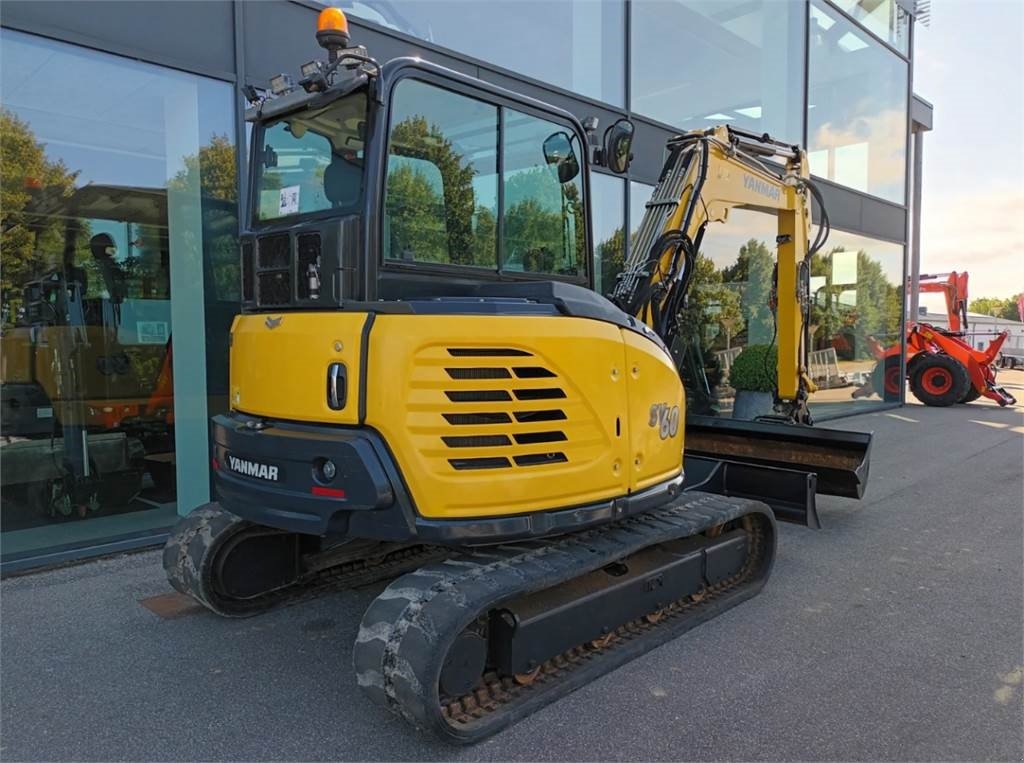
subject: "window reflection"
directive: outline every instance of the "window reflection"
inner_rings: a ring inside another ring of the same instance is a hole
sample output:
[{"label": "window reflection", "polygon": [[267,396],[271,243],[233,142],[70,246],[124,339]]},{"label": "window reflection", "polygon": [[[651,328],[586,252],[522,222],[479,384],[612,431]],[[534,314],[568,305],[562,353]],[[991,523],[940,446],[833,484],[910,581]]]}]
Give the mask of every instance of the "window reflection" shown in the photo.
[{"label": "window reflection", "polygon": [[600,294],[607,294],[614,286],[616,277],[624,268],[624,231],[625,183],[623,179],[613,176],[600,173],[592,173],[591,180],[592,223],[594,240],[594,290]]},{"label": "window reflection", "polygon": [[[217,365],[175,380],[174,341],[205,336],[207,353],[226,351],[227,324],[237,308],[237,224],[231,87],[223,84],[5,30],[2,35],[4,105],[0,111],[4,159],[2,228],[2,366],[0,370],[3,545],[5,559],[50,547],[85,543],[169,525],[176,516],[178,441],[194,416],[174,406],[180,393],[205,394],[205,373],[217,374]],[[205,422],[191,442],[195,456],[205,461]],[[191,315],[182,326],[181,311]]]},{"label": "window reflection", "polygon": [[[731,377],[732,365],[747,346],[776,344],[775,320],[769,303],[773,269],[777,257],[775,216],[744,209],[732,210],[728,226],[711,226],[705,235],[687,310],[681,315],[681,333],[675,350],[686,387],[689,413],[731,416],[736,393]],[[902,246],[834,230],[824,250],[812,259],[809,373],[819,390],[811,396],[812,410],[817,418],[844,414],[883,400],[871,385],[872,375],[885,349],[900,341],[903,252]]]},{"label": "window reflection", "polygon": [[686,131],[723,123],[759,132],[767,132],[779,139],[800,142],[802,131],[805,9],[803,3],[763,0],[639,0],[631,4],[631,107],[635,111]]},{"label": "window reflection", "polygon": [[832,0],[832,2],[880,38],[888,42],[902,53],[907,54],[909,46],[909,37],[910,15],[894,0]]},{"label": "window reflection", "polygon": [[904,203],[907,127],[907,64],[828,6],[816,3],[811,6],[809,67],[808,152],[812,173],[840,184],[899,203]]},{"label": "window reflection", "polygon": [[503,109],[503,223],[502,270],[573,277],[585,275],[586,225],[583,197],[580,152],[586,149],[561,125],[508,109]]},{"label": "window reflection", "polygon": [[[624,98],[624,4],[622,0],[561,0],[555,3],[532,0],[489,0],[485,2],[466,2],[462,0],[344,0],[332,3],[352,15],[414,36],[577,93],[621,106]],[[501,30],[496,33],[482,33],[482,30]]]},{"label": "window reflection", "polygon": [[384,236],[385,258],[397,260],[496,267],[497,171],[498,107],[408,78],[397,85],[393,100],[385,203]]},{"label": "window reflection", "polygon": [[[396,85],[391,116],[384,217],[384,257],[389,260],[498,268],[497,241],[499,215],[502,223],[502,271],[581,278],[586,275],[586,239],[580,139],[566,126],[408,78]],[[499,210],[498,171],[499,122],[502,130],[501,197],[503,208]]]}]

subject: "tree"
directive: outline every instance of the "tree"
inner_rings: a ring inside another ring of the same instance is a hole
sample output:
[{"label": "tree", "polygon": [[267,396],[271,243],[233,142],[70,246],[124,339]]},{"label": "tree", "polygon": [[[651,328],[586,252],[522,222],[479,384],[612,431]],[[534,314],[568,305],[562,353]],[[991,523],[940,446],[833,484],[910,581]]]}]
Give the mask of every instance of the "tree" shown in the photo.
[{"label": "tree", "polygon": [[184,157],[184,168],[167,182],[168,190],[187,194],[199,191],[203,225],[202,240],[204,255],[213,278],[214,294],[223,301],[240,301],[240,268],[237,235],[237,166],[235,146],[227,134],[215,135],[207,144],[200,147],[197,153]]},{"label": "tree", "polygon": [[985,297],[969,300],[969,311],[1008,320],[1019,321],[1020,317],[1017,305],[1021,295],[1019,294],[1005,299]]},{"label": "tree", "polygon": [[774,332],[774,317],[769,303],[774,266],[774,258],[771,250],[765,242],[752,238],[740,247],[736,263],[723,269],[721,273],[722,281],[738,289],[741,297],[742,315],[745,320],[747,341],[751,343],[769,343]]},{"label": "tree", "polygon": [[596,260],[599,268],[596,279],[598,291],[606,295],[611,292],[615,285],[617,276],[622,272],[625,266],[624,257],[625,257],[624,248],[625,237],[624,228],[620,226],[609,238],[596,244],[595,249]]},{"label": "tree", "polygon": [[880,262],[872,258],[863,250],[857,251],[856,284],[851,290],[851,284],[833,284],[832,277],[834,256],[845,251],[838,246],[827,254],[814,256],[811,266],[811,277],[825,278],[825,285],[812,294],[811,321],[813,332],[813,346],[817,348],[832,346],[849,359],[872,358],[868,338],[890,343],[899,339],[902,304],[902,293],[899,286],[889,281]]},{"label": "tree", "polygon": [[63,230],[65,221],[58,215],[44,215],[34,212],[33,208],[59,209],[62,199],[69,197],[74,190],[77,173],[73,173],[60,161],[51,161],[46,158],[44,145],[37,140],[29,124],[8,109],[0,108],[0,163],[3,175],[0,191],[0,244],[3,256],[0,284],[4,294],[4,324],[8,324],[16,319],[22,300],[20,293],[26,282],[41,276],[47,271],[61,266],[65,253]]},{"label": "tree", "polygon": [[[472,181],[476,175],[474,167],[457,151],[439,126],[429,124],[424,116],[414,115],[393,127],[391,137],[393,147],[398,156],[408,158],[406,162],[391,161],[387,185],[386,215],[391,222],[392,236],[402,246],[410,249],[417,260],[470,264],[495,264],[494,238],[487,244],[482,236],[491,232],[483,229],[479,238],[474,228],[474,213],[478,212]],[[428,177],[430,164],[439,172],[440,179]],[[489,262],[476,262],[486,252],[490,253]],[[402,257],[401,252],[392,252],[392,256]]]}]

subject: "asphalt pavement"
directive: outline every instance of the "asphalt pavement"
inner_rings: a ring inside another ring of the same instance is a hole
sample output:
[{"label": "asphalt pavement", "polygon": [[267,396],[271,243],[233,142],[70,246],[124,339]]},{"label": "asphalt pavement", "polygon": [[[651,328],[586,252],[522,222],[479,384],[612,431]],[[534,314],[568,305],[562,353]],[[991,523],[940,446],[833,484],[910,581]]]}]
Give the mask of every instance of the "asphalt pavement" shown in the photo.
[{"label": "asphalt pavement", "polygon": [[[817,531],[783,525],[774,575],[760,596],[600,679],[476,747],[455,748],[427,739],[363,698],[351,669],[351,648],[362,612],[383,586],[335,594],[251,619],[230,622],[196,609],[161,618],[139,602],[169,592],[155,551],[5,580],[0,587],[0,723],[0,760],[170,760],[1022,760],[1022,722],[1024,498],[1024,411],[979,403],[944,410],[916,406],[844,419],[830,426],[875,432],[870,483],[864,501],[819,498],[824,529]],[[1007,372],[1002,378],[1024,400],[1024,373]]]}]

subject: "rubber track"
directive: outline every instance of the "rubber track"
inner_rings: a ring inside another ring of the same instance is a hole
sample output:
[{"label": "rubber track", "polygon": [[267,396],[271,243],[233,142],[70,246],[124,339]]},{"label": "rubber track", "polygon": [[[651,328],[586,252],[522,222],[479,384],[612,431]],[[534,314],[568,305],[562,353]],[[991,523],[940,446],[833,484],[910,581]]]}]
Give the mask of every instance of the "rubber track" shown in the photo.
[{"label": "rubber track", "polygon": [[327,591],[355,587],[398,576],[425,563],[435,561],[450,553],[437,547],[425,546],[404,547],[378,557],[370,565],[363,560],[348,561],[301,578],[293,584],[250,598],[234,599],[222,595],[212,581],[218,552],[229,542],[243,534],[275,534],[281,531],[253,524],[213,503],[196,509],[176,525],[163,550],[163,565],[169,581],[176,590],[192,597],[212,611],[224,617],[246,617],[256,615],[278,606],[289,605],[312,598]]},{"label": "rubber track", "polygon": [[[639,655],[756,594],[765,583],[774,560],[775,524],[770,509],[760,502],[689,491],[662,508],[595,529],[549,540],[486,548],[423,567],[396,580],[372,602],[362,620],[353,655],[357,681],[372,700],[449,742],[472,743],[492,734]],[[516,685],[509,677],[487,676],[474,694],[464,698],[441,698],[437,680],[451,644],[464,629],[501,602],[578,577],[652,545],[699,534],[707,529],[743,517],[750,517],[749,560],[737,580],[726,581],[705,591],[704,599],[674,608],[660,621],[623,624],[605,649],[589,650],[582,646],[556,658],[529,687]]]}]

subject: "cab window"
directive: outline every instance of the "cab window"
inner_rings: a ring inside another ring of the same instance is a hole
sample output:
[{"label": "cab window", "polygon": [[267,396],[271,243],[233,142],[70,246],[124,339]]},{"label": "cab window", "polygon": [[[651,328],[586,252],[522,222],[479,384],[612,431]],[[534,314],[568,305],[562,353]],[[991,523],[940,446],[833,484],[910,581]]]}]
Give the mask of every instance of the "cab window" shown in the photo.
[{"label": "cab window", "polygon": [[503,149],[503,270],[551,275],[582,276],[585,257],[585,228],[581,172],[577,172],[563,183],[551,154],[545,155],[545,145],[560,141],[578,157],[580,150],[571,134],[564,126],[510,109],[503,109],[504,142]]},{"label": "cab window", "polygon": [[[558,276],[575,279],[585,276],[585,209],[578,160],[581,150],[572,130],[564,125],[460,94],[414,79],[405,79],[396,86],[393,96],[384,202],[383,247],[385,260],[480,267],[504,272]],[[570,153],[575,173],[553,161]],[[560,145],[559,154],[548,150],[552,144]]]},{"label": "cab window", "polygon": [[323,109],[299,112],[267,126],[262,130],[257,160],[256,195],[256,220],[265,221],[333,209],[343,213],[358,211],[362,197],[363,139],[366,127],[366,94],[359,91],[340,98]]},{"label": "cab window", "polygon": [[392,109],[384,208],[384,258],[412,262],[496,267],[497,173],[498,107],[408,78],[396,86]]}]

